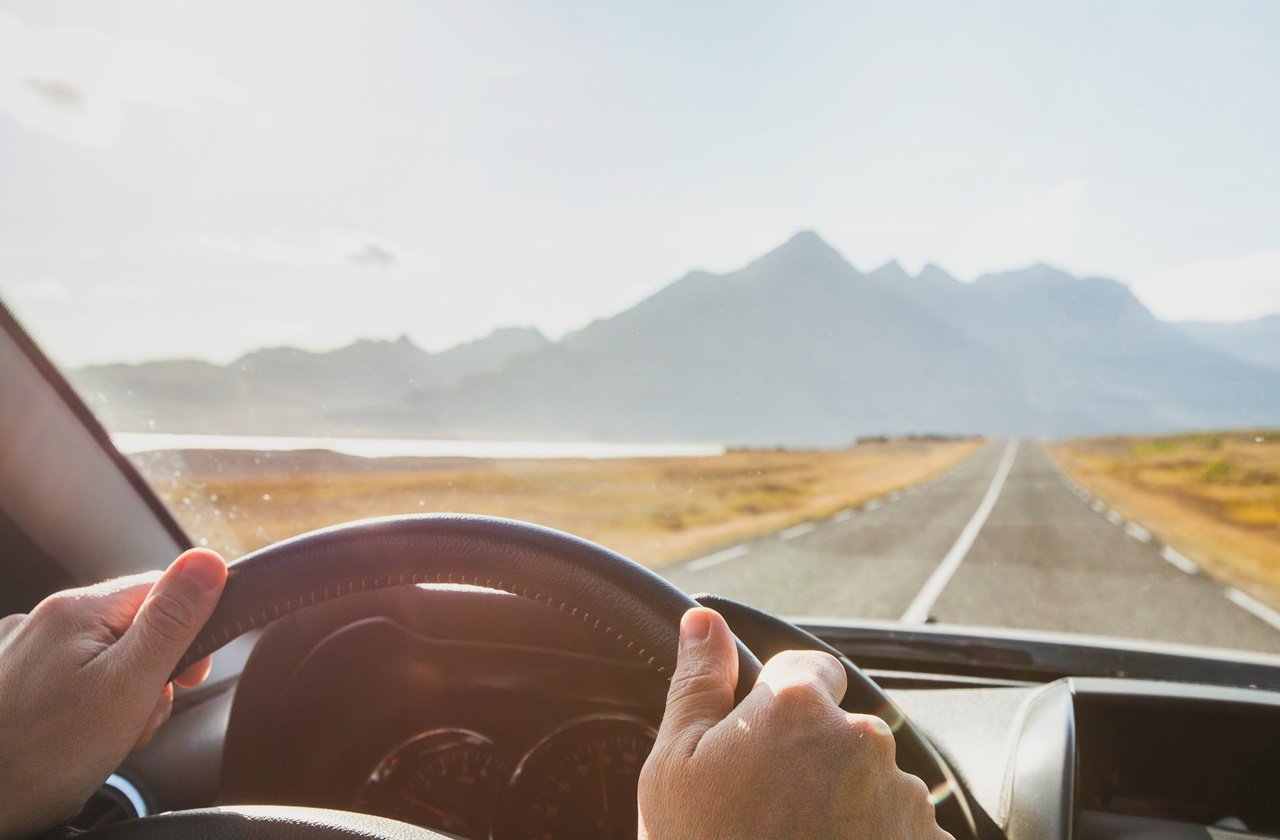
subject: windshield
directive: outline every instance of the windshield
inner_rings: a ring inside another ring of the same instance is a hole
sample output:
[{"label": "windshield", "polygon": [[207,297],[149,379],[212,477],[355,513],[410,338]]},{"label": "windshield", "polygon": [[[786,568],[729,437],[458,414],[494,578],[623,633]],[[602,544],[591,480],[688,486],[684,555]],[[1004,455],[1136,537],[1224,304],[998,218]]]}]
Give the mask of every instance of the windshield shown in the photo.
[{"label": "windshield", "polygon": [[293,534],[367,516],[438,511],[487,513],[561,528],[619,550],[691,592],[714,591],[784,615],[1015,628],[1280,652],[1280,104],[1280,8],[1273,4],[956,3],[580,4],[11,3],[0,14],[0,292],[196,541],[234,557]]}]

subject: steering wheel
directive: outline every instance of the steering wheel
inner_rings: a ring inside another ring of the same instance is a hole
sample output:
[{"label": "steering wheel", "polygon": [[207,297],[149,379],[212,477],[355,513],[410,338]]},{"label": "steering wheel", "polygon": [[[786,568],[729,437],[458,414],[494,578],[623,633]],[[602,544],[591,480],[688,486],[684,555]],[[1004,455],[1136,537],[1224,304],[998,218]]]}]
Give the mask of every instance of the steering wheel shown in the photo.
[{"label": "steering wheel", "polygon": [[[437,514],[370,519],[316,531],[260,549],[230,564],[225,592],[208,622],[176,667],[174,675],[241,635],[301,608],[356,592],[409,584],[469,584],[508,592],[563,612],[609,638],[621,650],[669,680],[675,666],[680,618],[696,602],[655,573],[616,553],[578,537],[531,524],[482,516]],[[187,837],[205,840],[291,840],[295,837],[370,837],[398,840],[441,838],[447,835],[378,818],[320,809],[261,807],[252,809],[208,809],[144,818],[86,834],[93,840],[144,840],[151,837]],[[842,705],[847,711],[878,715],[894,725],[899,767],[922,778],[938,795],[938,822],[958,838],[978,836],[975,809],[942,758],[863,671],[842,656],[849,686]],[[765,654],[788,648],[835,650],[790,623],[730,602],[715,602],[737,634]],[[739,700],[749,692],[762,668],[756,655],[739,640]]]}]

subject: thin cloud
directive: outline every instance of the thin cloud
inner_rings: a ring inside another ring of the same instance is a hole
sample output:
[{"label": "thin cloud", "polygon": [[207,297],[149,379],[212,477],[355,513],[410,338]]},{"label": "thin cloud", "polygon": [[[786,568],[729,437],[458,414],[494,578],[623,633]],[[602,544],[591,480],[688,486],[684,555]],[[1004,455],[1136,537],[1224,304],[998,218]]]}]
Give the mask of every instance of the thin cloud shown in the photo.
[{"label": "thin cloud", "polygon": [[347,262],[364,265],[388,265],[396,263],[398,260],[395,254],[376,243],[370,242],[361,249],[352,253],[347,256]]},{"label": "thin cloud", "polygon": [[1132,289],[1156,315],[1169,320],[1239,321],[1258,317],[1264,313],[1280,313],[1280,248],[1232,258],[1203,260],[1186,264],[1167,271],[1141,278],[1133,283]]},{"label": "thin cloud", "polygon": [[120,37],[83,29],[31,29],[11,13],[0,11],[0,113],[26,129],[46,133],[72,143],[97,146],[113,143],[132,111],[145,107],[199,114],[211,104],[235,109],[262,118],[261,112],[249,93],[220,75],[207,59],[160,41]]},{"label": "thin cloud", "polygon": [[300,268],[325,268],[345,266],[403,266],[411,268],[424,268],[427,262],[420,256],[380,236],[360,231],[328,231],[309,234],[272,234],[244,241],[221,234],[203,234],[195,238],[201,247],[241,259]]},{"label": "thin cloud", "polygon": [[26,78],[22,81],[34,91],[41,96],[51,105],[55,107],[78,109],[84,100],[84,92],[74,85],[63,81],[31,78]]}]

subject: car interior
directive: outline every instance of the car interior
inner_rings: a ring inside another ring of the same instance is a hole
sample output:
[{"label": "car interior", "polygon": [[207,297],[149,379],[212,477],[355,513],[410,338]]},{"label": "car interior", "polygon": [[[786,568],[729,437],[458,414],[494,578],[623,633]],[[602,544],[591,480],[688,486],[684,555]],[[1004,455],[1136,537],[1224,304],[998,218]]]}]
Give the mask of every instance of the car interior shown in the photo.
[{"label": "car interior", "polygon": [[[176,692],[173,716],[148,746],[130,756],[67,831],[88,830],[88,837],[432,836],[509,839],[619,836],[635,823],[636,780],[661,719],[680,615],[694,601],[661,578],[604,547],[536,525],[478,516],[425,515],[356,522],[277,543],[234,563],[225,596],[186,661],[217,651],[206,683]],[[838,654],[850,680],[845,709],[881,716],[894,727],[899,765],[931,787],[940,824],[956,838],[1280,838],[1280,660],[1256,654],[1043,633],[849,620],[787,620],[708,593],[696,600],[721,611],[740,640],[741,690],[768,657],[784,649],[817,648]],[[0,437],[0,558],[3,613],[24,612],[53,590],[166,565],[191,542],[70,387],[12,316],[4,311],[0,336]]]}]

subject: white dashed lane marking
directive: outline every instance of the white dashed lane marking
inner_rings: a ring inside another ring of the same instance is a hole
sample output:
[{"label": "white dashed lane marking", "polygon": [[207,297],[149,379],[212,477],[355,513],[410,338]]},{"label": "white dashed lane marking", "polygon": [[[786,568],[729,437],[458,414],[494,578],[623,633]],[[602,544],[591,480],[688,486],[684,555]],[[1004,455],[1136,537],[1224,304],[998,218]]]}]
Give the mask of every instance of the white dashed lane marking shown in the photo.
[{"label": "white dashed lane marking", "polygon": [[1166,545],[1161,549],[1160,556],[1176,568],[1187,574],[1196,574],[1198,571],[1198,566],[1192,561],[1176,550],[1171,547]]},{"label": "white dashed lane marking", "polygon": [[1095,500],[1091,505],[1092,510],[1099,513],[1103,513],[1105,509],[1104,503],[1099,500]]},{"label": "white dashed lane marking", "polygon": [[700,571],[743,556],[748,553],[748,547],[744,545],[739,545],[723,550],[693,561],[688,564],[688,570],[693,571]]},{"label": "white dashed lane marking", "polygon": [[1108,510],[1105,517],[1108,521],[1114,525],[1120,525],[1124,520],[1122,516],[1117,512],[1113,510]]},{"label": "white dashed lane marking", "polygon": [[1151,533],[1141,526],[1134,522],[1128,522],[1125,527],[1126,534],[1139,542],[1146,543],[1150,542],[1151,538]]},{"label": "white dashed lane marking", "polygon": [[1280,631],[1280,613],[1245,593],[1233,588],[1224,589],[1224,596],[1230,601],[1276,629]]},{"label": "white dashed lane marking", "polygon": [[844,510],[835,514],[831,517],[831,521],[835,523],[840,523],[848,521],[852,515],[852,510]]},{"label": "white dashed lane marking", "polygon": [[863,511],[873,511],[879,509],[883,504],[880,500],[873,500],[866,502],[863,506]]},{"label": "white dashed lane marking", "polygon": [[783,541],[791,540],[812,532],[816,529],[816,525],[810,522],[797,525],[780,532],[779,536]]}]

